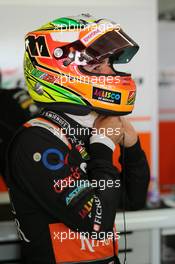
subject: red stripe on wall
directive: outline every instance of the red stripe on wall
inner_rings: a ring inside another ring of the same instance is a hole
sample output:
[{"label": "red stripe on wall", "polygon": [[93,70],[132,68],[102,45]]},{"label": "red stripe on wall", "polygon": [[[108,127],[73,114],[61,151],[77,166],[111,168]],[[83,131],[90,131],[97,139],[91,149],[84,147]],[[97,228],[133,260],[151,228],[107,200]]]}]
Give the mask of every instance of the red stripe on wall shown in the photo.
[{"label": "red stripe on wall", "polygon": [[0,176],[0,192],[6,192],[7,190],[6,184],[4,182],[2,176]]},{"label": "red stripe on wall", "polygon": [[159,170],[160,176],[159,181],[160,179],[160,186],[162,190],[163,186],[164,185],[175,184],[175,122],[165,121],[161,121],[159,124]]}]

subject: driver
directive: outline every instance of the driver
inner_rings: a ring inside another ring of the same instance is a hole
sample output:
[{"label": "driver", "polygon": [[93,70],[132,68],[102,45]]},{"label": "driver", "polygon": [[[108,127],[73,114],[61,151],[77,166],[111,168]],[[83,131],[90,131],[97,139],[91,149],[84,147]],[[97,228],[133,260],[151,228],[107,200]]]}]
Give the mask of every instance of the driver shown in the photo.
[{"label": "driver", "polygon": [[[25,49],[24,69],[26,82],[31,96],[36,103],[43,108],[41,114],[25,123],[16,136],[10,146],[8,154],[8,183],[14,216],[22,243],[22,263],[65,263],[90,263],[106,264],[119,263],[118,252],[118,234],[114,227],[114,222],[117,210],[125,208],[129,210],[136,210],[144,208],[149,180],[149,167],[137,134],[134,128],[123,116],[132,112],[134,105],[136,89],[135,84],[130,74],[120,72],[115,69],[115,64],[129,62],[138,50],[138,46],[116,23],[103,19],[95,19],[86,14],[75,17],[63,17],[52,21],[34,31],[27,33],[25,41]],[[120,159],[122,171],[114,165],[114,149],[119,144],[121,148],[121,155]],[[123,191],[126,197],[124,205],[122,199]]]}]

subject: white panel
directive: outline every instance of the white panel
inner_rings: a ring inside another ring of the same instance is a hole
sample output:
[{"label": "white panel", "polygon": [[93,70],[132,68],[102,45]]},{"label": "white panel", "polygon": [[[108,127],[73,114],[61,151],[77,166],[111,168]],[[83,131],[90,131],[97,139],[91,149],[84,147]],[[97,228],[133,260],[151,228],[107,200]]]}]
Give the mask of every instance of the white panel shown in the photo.
[{"label": "white panel", "polygon": [[175,23],[173,22],[165,22],[165,21],[159,23],[159,83],[160,81],[159,90],[159,102],[160,120],[163,121],[169,120],[170,121],[174,121],[175,119],[175,54],[174,50],[175,46]]}]

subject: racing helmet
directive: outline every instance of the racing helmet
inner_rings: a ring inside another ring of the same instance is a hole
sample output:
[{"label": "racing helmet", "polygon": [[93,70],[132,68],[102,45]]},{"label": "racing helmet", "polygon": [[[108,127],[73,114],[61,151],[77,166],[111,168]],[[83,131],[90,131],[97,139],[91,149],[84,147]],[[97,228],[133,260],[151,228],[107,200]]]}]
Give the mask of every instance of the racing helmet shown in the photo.
[{"label": "racing helmet", "polygon": [[[136,92],[136,87],[130,73],[119,72],[115,69],[115,65],[129,62],[137,52],[139,48],[138,44],[131,39],[121,28],[119,25],[112,21],[105,19],[96,19],[87,14],[83,14],[79,16],[59,18],[48,23],[36,30],[26,34],[25,39],[24,71],[25,79],[29,92],[34,101],[42,107],[51,109],[55,109],[69,113],[81,115],[87,115],[91,110],[101,114],[110,115],[125,115],[131,113],[134,107]],[[113,72],[112,74],[101,73],[97,71],[88,71],[87,68],[96,65],[100,65],[106,59]]]}]

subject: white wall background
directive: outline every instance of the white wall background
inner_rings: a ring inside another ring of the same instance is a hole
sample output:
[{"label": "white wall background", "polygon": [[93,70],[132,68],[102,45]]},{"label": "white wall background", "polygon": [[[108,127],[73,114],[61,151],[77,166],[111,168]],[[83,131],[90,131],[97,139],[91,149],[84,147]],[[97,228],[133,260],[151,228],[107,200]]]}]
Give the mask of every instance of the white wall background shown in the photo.
[{"label": "white wall background", "polygon": [[159,78],[160,83],[159,90],[159,102],[160,120],[163,121],[175,121],[175,22],[173,21],[163,21],[159,23]]},{"label": "white wall background", "polygon": [[148,120],[140,122],[135,121],[136,128],[140,131],[150,131],[152,134],[152,152],[153,166],[152,171],[154,175],[157,175],[157,144],[158,138],[157,134],[158,106],[157,100],[158,96],[157,91],[157,19],[157,0],[90,0],[86,1],[74,0],[54,0],[46,1],[28,0],[24,1],[16,0],[0,0],[0,34],[1,38],[0,43],[0,67],[5,72],[10,69],[17,69],[16,74],[21,74],[22,70],[22,66],[24,46],[24,37],[25,33],[36,28],[41,25],[60,16],[75,15],[81,13],[90,13],[98,17],[104,17],[114,19],[140,46],[140,50],[130,63],[119,68],[121,70],[132,72],[134,78],[142,80],[142,84],[137,85],[138,89],[135,109],[133,115],[135,118],[148,117]]}]

